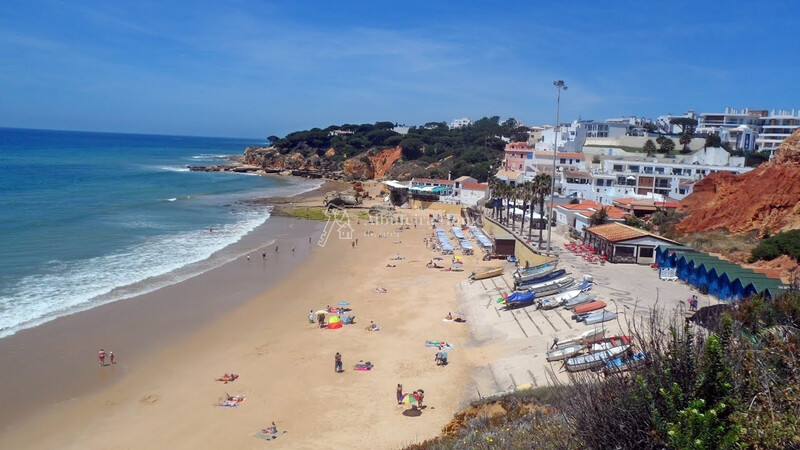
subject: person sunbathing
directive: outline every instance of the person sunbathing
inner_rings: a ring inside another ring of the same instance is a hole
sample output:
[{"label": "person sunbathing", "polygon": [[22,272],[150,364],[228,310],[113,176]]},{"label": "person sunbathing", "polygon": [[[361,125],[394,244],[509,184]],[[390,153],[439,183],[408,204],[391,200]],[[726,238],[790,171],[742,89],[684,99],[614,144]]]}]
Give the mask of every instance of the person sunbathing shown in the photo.
[{"label": "person sunbathing", "polygon": [[386,267],[395,268],[396,266],[397,265],[391,264],[387,264]]},{"label": "person sunbathing", "polygon": [[278,433],[276,425],[274,421],[272,421],[271,426],[261,429],[262,433],[269,434],[276,434]]},{"label": "person sunbathing", "polygon": [[373,292],[376,293],[387,293],[387,291],[386,289],[381,287],[376,287]]},{"label": "person sunbathing", "polygon": [[447,315],[445,318],[447,320],[453,320],[453,317],[451,313],[449,311]]},{"label": "person sunbathing", "polygon": [[383,328],[381,326],[371,321],[369,327],[367,328],[369,332],[370,331],[379,331]]}]

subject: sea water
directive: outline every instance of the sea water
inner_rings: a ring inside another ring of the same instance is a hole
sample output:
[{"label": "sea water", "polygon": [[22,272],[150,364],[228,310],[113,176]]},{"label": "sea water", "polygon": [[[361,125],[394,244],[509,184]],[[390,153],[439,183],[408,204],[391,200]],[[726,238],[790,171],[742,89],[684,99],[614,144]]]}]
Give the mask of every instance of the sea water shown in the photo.
[{"label": "sea water", "polygon": [[228,155],[241,155],[246,146],[262,144],[256,139],[211,138],[35,130],[0,128],[0,337],[78,311],[137,295],[181,280],[227,262],[224,258],[210,258],[268,220],[269,208],[241,202],[253,198],[294,194],[316,188],[320,183],[234,173],[190,172],[186,165],[222,164]]}]

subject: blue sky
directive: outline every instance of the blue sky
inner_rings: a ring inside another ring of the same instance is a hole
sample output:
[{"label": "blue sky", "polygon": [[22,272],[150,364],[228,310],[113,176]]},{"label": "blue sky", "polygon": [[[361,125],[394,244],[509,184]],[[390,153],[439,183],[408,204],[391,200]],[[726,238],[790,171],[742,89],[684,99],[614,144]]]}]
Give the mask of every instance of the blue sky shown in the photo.
[{"label": "blue sky", "polygon": [[260,137],[333,124],[390,121],[409,124],[496,115],[519,119],[530,125],[555,122],[555,79],[564,79],[570,89],[562,95],[561,120],[598,119],[626,115],[654,117],[667,113],[718,111],[727,107],[800,108],[799,1],[660,2],[624,1],[517,2],[355,1],[350,2],[182,1],[117,1],[3,0],[0,11],[0,126],[215,136]]}]

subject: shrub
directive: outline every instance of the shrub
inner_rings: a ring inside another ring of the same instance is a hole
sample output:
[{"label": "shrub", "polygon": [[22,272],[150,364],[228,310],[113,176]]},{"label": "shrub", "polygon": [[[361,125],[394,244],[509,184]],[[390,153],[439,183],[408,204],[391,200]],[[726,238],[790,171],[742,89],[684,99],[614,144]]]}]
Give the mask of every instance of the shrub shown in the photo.
[{"label": "shrub", "polygon": [[800,263],[800,230],[792,230],[785,232],[780,232],[765,239],[751,252],[751,261],[766,260],[771,260],[783,255],[788,255]]}]

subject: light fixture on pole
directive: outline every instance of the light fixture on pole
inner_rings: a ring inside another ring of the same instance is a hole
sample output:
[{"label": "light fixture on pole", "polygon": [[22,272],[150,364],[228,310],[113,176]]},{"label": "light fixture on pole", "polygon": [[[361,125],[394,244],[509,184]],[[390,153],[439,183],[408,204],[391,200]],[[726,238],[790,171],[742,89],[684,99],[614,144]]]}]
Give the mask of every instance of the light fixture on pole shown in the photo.
[{"label": "light fixture on pole", "polygon": [[560,105],[560,95],[562,90],[567,90],[567,86],[563,80],[558,80],[553,82],[553,85],[558,89],[557,104],[557,113],[555,127],[555,135],[553,153],[553,167],[551,183],[551,189],[550,196],[551,196],[549,212],[547,220],[548,228],[547,250],[552,251],[551,239],[554,201],[556,169],[556,163],[558,144],[559,121]]}]

